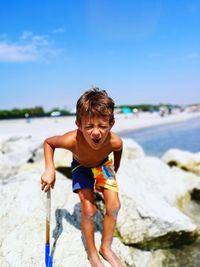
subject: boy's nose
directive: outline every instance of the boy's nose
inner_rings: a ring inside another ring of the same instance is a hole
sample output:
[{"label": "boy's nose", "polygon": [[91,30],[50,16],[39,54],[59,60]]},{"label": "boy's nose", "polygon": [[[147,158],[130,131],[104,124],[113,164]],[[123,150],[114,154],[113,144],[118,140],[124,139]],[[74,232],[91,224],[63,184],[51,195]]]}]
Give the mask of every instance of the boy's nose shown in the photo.
[{"label": "boy's nose", "polygon": [[92,134],[95,136],[99,136],[100,134],[100,129],[98,127],[94,127],[96,128],[93,128]]}]

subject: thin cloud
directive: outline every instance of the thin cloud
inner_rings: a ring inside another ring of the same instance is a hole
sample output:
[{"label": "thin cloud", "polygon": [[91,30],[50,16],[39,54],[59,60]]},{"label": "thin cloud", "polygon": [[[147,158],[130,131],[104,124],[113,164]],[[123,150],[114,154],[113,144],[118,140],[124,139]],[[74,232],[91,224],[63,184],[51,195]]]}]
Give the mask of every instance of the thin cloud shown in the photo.
[{"label": "thin cloud", "polygon": [[28,41],[35,45],[42,46],[48,46],[49,44],[49,40],[48,36],[44,35],[34,35],[33,32],[29,31],[24,31],[21,36],[21,40],[23,40]]},{"label": "thin cloud", "polygon": [[56,56],[61,50],[53,48],[52,46],[52,42],[53,41],[49,40],[48,36],[42,35],[35,35],[30,31],[24,31],[19,38],[17,42],[14,42],[7,39],[4,39],[0,41],[0,62],[32,62],[41,60],[45,59],[45,60],[49,58],[49,57]]},{"label": "thin cloud", "polygon": [[57,28],[52,31],[53,34],[64,33],[65,31],[65,29],[60,27],[61,28]]},{"label": "thin cloud", "polygon": [[21,36],[21,39],[25,40],[33,36],[33,32],[29,31],[24,31]]},{"label": "thin cloud", "polygon": [[31,45],[19,45],[4,43],[0,43],[0,61],[7,62],[21,62],[36,61],[38,58],[38,52],[36,48]]}]

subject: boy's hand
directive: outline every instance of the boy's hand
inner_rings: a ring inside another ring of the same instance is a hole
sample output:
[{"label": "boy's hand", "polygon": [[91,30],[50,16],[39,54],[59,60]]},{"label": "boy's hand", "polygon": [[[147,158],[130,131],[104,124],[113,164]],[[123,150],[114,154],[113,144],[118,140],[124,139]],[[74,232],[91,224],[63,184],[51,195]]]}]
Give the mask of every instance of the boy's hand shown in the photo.
[{"label": "boy's hand", "polygon": [[55,173],[55,169],[46,169],[44,173],[42,174],[41,179],[41,189],[45,192],[49,191],[51,187],[53,190],[56,178]]}]

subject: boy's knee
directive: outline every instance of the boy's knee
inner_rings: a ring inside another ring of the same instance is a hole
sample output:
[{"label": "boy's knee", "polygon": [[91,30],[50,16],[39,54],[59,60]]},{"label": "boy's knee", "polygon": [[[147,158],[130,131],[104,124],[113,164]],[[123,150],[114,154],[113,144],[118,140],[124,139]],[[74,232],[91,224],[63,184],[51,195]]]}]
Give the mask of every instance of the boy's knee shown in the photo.
[{"label": "boy's knee", "polygon": [[96,213],[96,207],[92,207],[94,208],[83,208],[81,212],[82,218],[85,219],[92,221],[93,221]]},{"label": "boy's knee", "polygon": [[116,203],[114,205],[106,207],[106,215],[110,216],[116,219],[119,211],[121,207],[121,206],[120,202]]}]

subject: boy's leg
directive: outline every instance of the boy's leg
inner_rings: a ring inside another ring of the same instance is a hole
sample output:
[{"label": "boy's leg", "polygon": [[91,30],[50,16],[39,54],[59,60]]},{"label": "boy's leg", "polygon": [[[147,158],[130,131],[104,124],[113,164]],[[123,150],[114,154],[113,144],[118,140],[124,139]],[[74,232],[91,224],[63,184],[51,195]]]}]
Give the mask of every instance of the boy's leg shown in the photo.
[{"label": "boy's leg", "polygon": [[102,243],[101,242],[100,252],[105,259],[114,267],[123,267],[122,263],[115,253],[112,251],[111,246],[113,235],[115,229],[117,217],[118,212],[120,208],[120,201],[118,195],[118,193],[104,188],[103,192],[105,204],[106,213],[105,214],[103,224]]},{"label": "boy's leg", "polygon": [[104,266],[99,257],[98,252],[95,245],[94,228],[94,218],[96,211],[96,206],[94,202],[94,191],[91,189],[85,188],[87,189],[82,189],[78,192],[81,204],[81,226],[82,230],[85,240],[87,249],[88,257],[89,260],[92,267],[104,267]]}]

